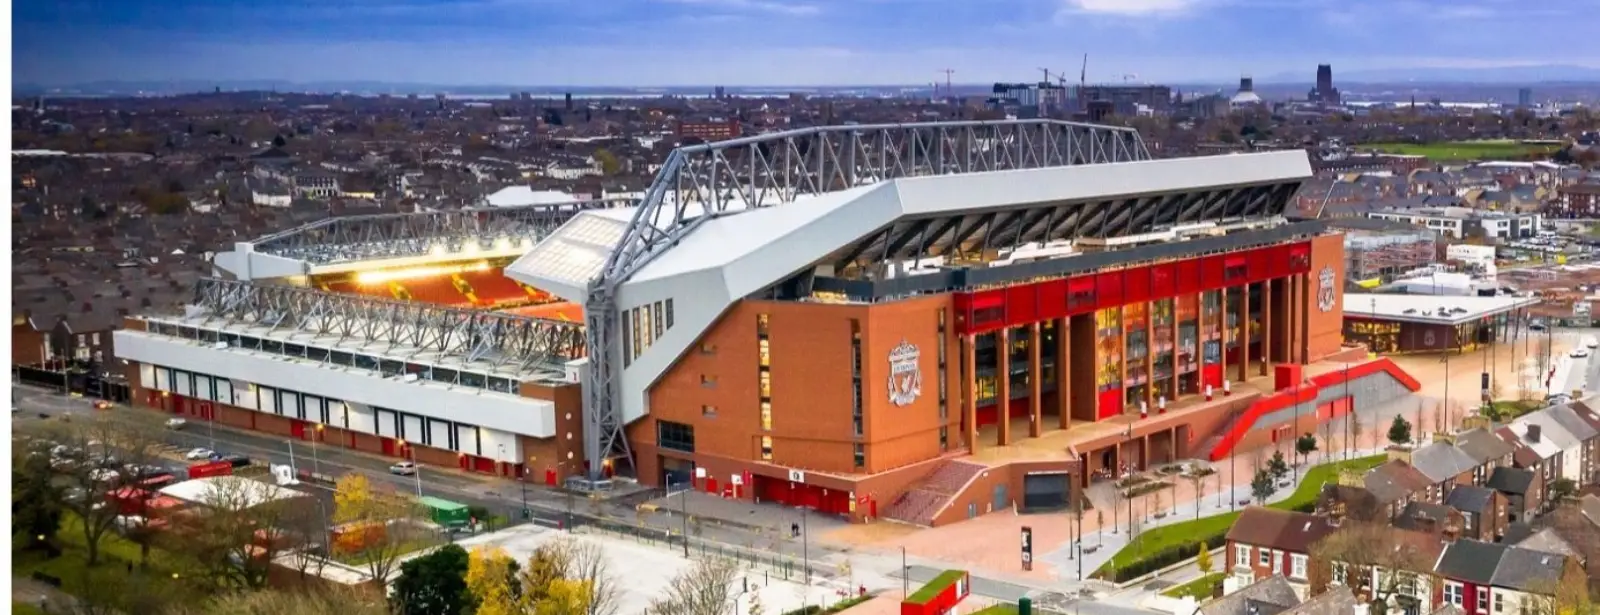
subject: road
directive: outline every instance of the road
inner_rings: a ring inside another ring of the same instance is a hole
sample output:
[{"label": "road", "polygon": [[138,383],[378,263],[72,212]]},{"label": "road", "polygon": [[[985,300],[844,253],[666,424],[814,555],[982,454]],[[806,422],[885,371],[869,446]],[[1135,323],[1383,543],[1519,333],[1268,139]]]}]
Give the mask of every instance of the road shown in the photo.
[{"label": "road", "polygon": [[[313,445],[263,433],[236,429],[192,419],[183,431],[162,430],[169,444],[182,450],[204,446],[222,454],[240,454],[275,465],[287,464],[303,470],[335,477],[350,473],[365,475],[373,484],[386,485],[400,491],[413,492],[419,490],[424,494],[484,508],[518,522],[523,502],[523,485],[512,481],[423,465],[416,477],[392,475],[387,469],[394,460],[334,446]],[[638,516],[632,503],[624,501],[594,500],[535,484],[527,484],[526,501],[535,522],[551,527],[600,523],[635,526],[642,523],[664,536],[671,532],[677,533],[683,522],[678,517],[661,514]],[[26,429],[29,424],[41,422],[39,415],[57,417],[66,414],[84,417],[96,412],[120,420],[158,427],[166,417],[158,412],[118,405],[109,410],[93,411],[90,399],[64,396],[55,391],[16,386],[18,413],[13,415],[16,429]],[[738,526],[707,524],[700,527],[699,538],[731,545],[747,545],[759,550],[792,553],[797,551],[779,538],[761,535]],[[834,551],[812,544],[811,553],[819,558]],[[327,490],[306,484],[307,490],[327,499]]]}]

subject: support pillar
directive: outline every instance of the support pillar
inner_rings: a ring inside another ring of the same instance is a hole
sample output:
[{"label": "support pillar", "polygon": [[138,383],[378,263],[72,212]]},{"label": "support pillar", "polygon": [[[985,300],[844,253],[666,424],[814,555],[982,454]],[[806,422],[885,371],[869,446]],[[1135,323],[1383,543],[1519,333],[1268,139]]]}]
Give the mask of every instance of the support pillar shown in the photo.
[{"label": "support pillar", "polygon": [[1145,384],[1144,403],[1150,413],[1156,413],[1154,383],[1155,335],[1153,302],[1146,302],[1144,306],[1145,314],[1145,330],[1146,350],[1143,368],[1145,375]]},{"label": "support pillar", "polygon": [[1313,304],[1315,292],[1309,273],[1301,275],[1301,304],[1298,311],[1303,315],[1299,322],[1300,328],[1298,346],[1301,358],[1300,364],[1309,364],[1309,317]]},{"label": "support pillar", "polygon": [[1117,347],[1119,349],[1118,356],[1119,361],[1117,379],[1117,387],[1120,392],[1118,402],[1121,407],[1121,412],[1126,414],[1130,410],[1127,403],[1127,361],[1128,357],[1127,346],[1128,329],[1124,320],[1125,314],[1121,306],[1115,308],[1118,312],[1118,332],[1119,337]]},{"label": "support pillar", "polygon": [[1272,320],[1273,305],[1272,296],[1272,279],[1262,281],[1261,293],[1262,299],[1262,363],[1260,374],[1265,377],[1270,374],[1271,364],[1279,360],[1273,349]]},{"label": "support pillar", "polygon": [[1010,371],[1010,357],[1011,353],[1010,336],[1010,326],[999,329],[995,334],[997,363],[996,370],[996,407],[998,423],[998,445],[1005,446],[1011,443],[1009,408],[1011,400]]},{"label": "support pillar", "polygon": [[1041,323],[1035,322],[1029,326],[1029,343],[1030,363],[1029,367],[1030,401],[1030,437],[1037,438],[1042,435],[1042,373],[1043,375],[1041,344],[1042,346]]},{"label": "support pillar", "polygon": [[1238,381],[1243,382],[1248,381],[1250,365],[1250,354],[1249,347],[1251,339],[1250,331],[1249,284],[1238,288],[1240,293],[1239,310],[1239,321],[1241,326],[1239,348],[1240,346],[1240,363],[1238,367]]},{"label": "support pillar", "polygon": [[1286,324],[1284,328],[1284,339],[1281,344],[1283,360],[1288,363],[1297,363],[1298,359],[1294,351],[1297,327],[1296,322],[1301,315],[1297,314],[1297,308],[1298,303],[1295,299],[1296,287],[1296,276],[1291,275],[1281,280],[1285,287],[1284,293],[1285,297],[1284,303]]},{"label": "support pillar", "polygon": [[1060,429],[1065,430],[1071,428],[1072,398],[1071,376],[1073,360],[1071,349],[1071,317],[1064,317],[1056,320],[1056,376],[1058,421]]},{"label": "support pillar", "polygon": [[960,337],[962,357],[961,368],[962,405],[962,420],[965,433],[966,446],[969,452],[976,452],[978,448],[977,399],[975,351],[976,339],[974,335],[968,334]]},{"label": "support pillar", "polygon": [[1181,376],[1179,372],[1180,363],[1179,358],[1179,332],[1178,301],[1175,297],[1167,300],[1169,304],[1170,323],[1169,340],[1171,347],[1171,355],[1170,376],[1168,380],[1168,388],[1164,393],[1170,403],[1174,403],[1179,395]]},{"label": "support pillar", "polygon": [[1230,380],[1228,365],[1228,349],[1230,338],[1230,329],[1227,321],[1228,311],[1227,306],[1229,293],[1231,289],[1224,287],[1217,291],[1219,296],[1218,324],[1219,332],[1219,358],[1221,365],[1220,374],[1223,381]]}]

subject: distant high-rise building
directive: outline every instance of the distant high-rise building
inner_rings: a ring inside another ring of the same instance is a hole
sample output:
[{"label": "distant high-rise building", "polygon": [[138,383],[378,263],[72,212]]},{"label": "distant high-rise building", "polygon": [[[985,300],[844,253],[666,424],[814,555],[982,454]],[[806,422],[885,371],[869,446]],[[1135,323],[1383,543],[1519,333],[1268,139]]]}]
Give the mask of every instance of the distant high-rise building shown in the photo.
[{"label": "distant high-rise building", "polygon": [[1524,87],[1518,90],[1518,107],[1526,109],[1533,106],[1533,96],[1531,88]]},{"label": "distant high-rise building", "polygon": [[573,94],[567,91],[564,96],[564,104],[565,110],[569,112],[574,109]]},{"label": "distant high-rise building", "polygon": [[1335,105],[1342,103],[1339,91],[1333,86],[1333,81],[1331,65],[1321,64],[1317,69],[1315,86],[1308,94],[1307,98],[1308,102]]},{"label": "distant high-rise building", "polygon": [[716,86],[714,90],[714,98],[720,100],[726,98],[726,92],[724,86]]},{"label": "distant high-rise building", "polygon": [[1263,104],[1263,101],[1258,94],[1254,92],[1253,81],[1253,77],[1245,76],[1240,79],[1239,89],[1230,100],[1230,106],[1237,108]]}]

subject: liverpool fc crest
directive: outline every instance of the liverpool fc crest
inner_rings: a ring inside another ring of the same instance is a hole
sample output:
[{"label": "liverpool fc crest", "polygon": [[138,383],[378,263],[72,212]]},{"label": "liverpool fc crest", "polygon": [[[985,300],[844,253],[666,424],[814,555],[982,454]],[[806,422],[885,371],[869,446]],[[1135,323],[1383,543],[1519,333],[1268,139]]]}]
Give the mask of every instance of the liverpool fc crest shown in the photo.
[{"label": "liverpool fc crest", "polygon": [[910,404],[920,396],[921,378],[919,361],[920,355],[919,349],[908,342],[903,341],[889,352],[890,369],[889,382],[889,397],[891,402],[897,406],[905,406]]},{"label": "liverpool fc crest", "polygon": [[1326,266],[1319,272],[1318,303],[1318,308],[1323,312],[1328,312],[1334,309],[1337,300],[1335,282],[1335,274],[1331,266]]}]

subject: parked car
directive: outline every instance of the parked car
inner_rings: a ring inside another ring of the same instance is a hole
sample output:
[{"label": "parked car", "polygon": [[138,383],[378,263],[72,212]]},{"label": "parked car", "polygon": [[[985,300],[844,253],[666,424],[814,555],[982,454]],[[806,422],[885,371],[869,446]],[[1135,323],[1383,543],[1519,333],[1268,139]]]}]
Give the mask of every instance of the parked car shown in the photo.
[{"label": "parked car", "polygon": [[415,475],[417,471],[417,467],[415,463],[408,461],[401,461],[390,466],[389,471],[393,474],[405,476]]},{"label": "parked car", "polygon": [[1578,348],[1571,351],[1570,356],[1572,358],[1586,358],[1590,356],[1590,351],[1586,348]]},{"label": "parked car", "polygon": [[186,427],[187,423],[186,419],[180,418],[169,418],[165,423],[165,427],[170,430],[180,430]]},{"label": "parked car", "polygon": [[97,400],[93,402],[93,408],[97,410],[104,410],[112,408],[112,403],[106,400]]},{"label": "parked car", "polygon": [[184,456],[186,460],[194,461],[201,460],[207,460],[217,455],[214,451],[203,447],[201,448],[195,448],[186,452]]},{"label": "parked car", "polygon": [[239,454],[224,455],[217,459],[219,461],[227,461],[235,468],[244,467],[250,465],[251,461],[249,457]]}]

